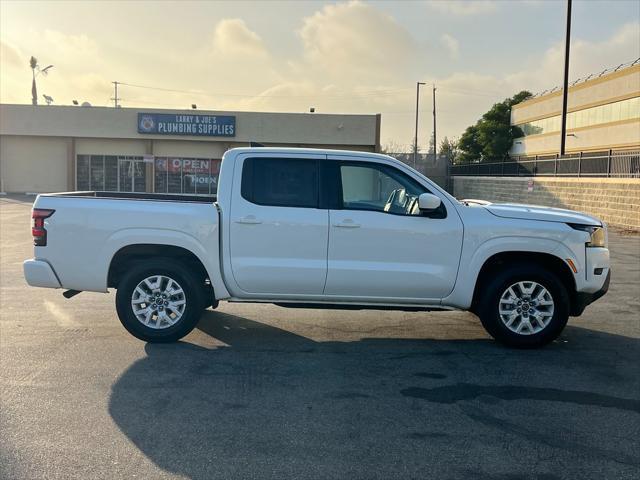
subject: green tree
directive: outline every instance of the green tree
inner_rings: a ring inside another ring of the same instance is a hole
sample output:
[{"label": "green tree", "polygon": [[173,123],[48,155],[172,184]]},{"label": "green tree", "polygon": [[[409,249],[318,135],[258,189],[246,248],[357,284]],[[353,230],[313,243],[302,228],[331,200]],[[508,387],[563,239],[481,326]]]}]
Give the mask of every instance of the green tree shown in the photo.
[{"label": "green tree", "polygon": [[478,124],[468,127],[462,135],[458,143],[458,147],[460,152],[456,159],[456,163],[470,163],[479,161],[482,155],[482,146],[479,140]]},{"label": "green tree", "polygon": [[493,105],[491,109],[483,115],[476,124],[467,128],[461,137],[458,146],[461,152],[458,156],[458,162],[463,163],[502,160],[507,154],[513,143],[513,139],[523,135],[519,127],[510,125],[511,107],[531,97],[531,93],[527,91],[522,91],[512,97]]},{"label": "green tree", "polygon": [[454,140],[450,140],[445,136],[440,145],[439,150],[439,154],[447,156],[450,162],[455,163],[458,152],[458,143]]},{"label": "green tree", "polygon": [[435,151],[434,145],[435,141],[434,136],[432,131],[429,138],[429,141],[427,153],[430,154],[434,153]]}]

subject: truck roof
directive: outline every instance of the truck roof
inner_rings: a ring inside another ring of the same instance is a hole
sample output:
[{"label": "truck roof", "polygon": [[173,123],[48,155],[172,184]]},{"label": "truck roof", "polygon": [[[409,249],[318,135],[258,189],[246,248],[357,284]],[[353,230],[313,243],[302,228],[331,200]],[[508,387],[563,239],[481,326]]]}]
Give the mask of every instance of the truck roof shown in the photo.
[{"label": "truck roof", "polygon": [[335,149],[313,148],[279,147],[237,147],[227,151],[224,155],[242,153],[287,153],[322,154],[345,155],[372,158],[371,157],[383,159],[387,160],[391,159],[397,162],[397,159],[385,154],[371,152]]}]

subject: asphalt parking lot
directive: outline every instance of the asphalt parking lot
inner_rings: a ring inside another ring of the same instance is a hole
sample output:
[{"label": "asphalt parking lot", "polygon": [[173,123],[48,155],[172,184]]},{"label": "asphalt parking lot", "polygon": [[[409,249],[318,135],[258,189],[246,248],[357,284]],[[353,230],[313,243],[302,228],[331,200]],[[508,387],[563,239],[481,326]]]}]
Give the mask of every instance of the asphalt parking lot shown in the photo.
[{"label": "asphalt parking lot", "polygon": [[30,200],[25,197],[0,197],[1,274],[0,279],[0,478],[15,479],[118,479],[122,478],[253,479],[412,479],[623,479],[640,478],[640,236],[610,233],[614,277],[609,294],[571,322],[560,339],[545,349],[530,351],[510,350],[491,342],[474,316],[463,312],[422,313],[301,310],[267,306],[222,304],[218,310],[205,312],[197,329],[177,345],[148,345],[130,336],[119,323],[114,310],[114,294],[84,293],[68,301],[56,290],[28,288],[23,279],[21,262],[32,254],[29,226]]}]

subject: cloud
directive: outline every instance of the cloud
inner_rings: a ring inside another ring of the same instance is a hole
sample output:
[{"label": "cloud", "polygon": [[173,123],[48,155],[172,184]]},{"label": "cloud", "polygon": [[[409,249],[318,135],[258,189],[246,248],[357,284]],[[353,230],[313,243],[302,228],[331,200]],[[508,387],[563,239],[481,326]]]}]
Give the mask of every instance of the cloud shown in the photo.
[{"label": "cloud", "polygon": [[216,54],[230,57],[239,55],[246,56],[253,56],[263,58],[268,57],[268,52],[260,36],[248,28],[243,19],[223,19],[216,25],[213,37],[213,49]]},{"label": "cloud", "polygon": [[97,95],[100,97],[108,96],[113,93],[113,86],[111,82],[102,76],[96,73],[89,73],[71,77],[71,86],[73,86],[75,90],[92,95]]},{"label": "cloud", "polygon": [[[562,84],[564,46],[563,42],[558,42],[540,55],[528,59],[521,68],[508,75],[500,76],[470,72],[458,72],[436,79],[438,106],[438,131],[450,138],[460,136],[466,127],[474,123],[495,103],[512,96],[522,90],[528,90],[535,94]],[[608,38],[600,42],[595,42],[577,39],[572,44],[570,77],[572,81],[640,57],[640,46],[637,40],[640,35],[640,23],[635,22],[624,25]],[[385,139],[392,138],[398,139],[397,135],[385,135]],[[383,109],[383,122],[387,118]]]},{"label": "cloud", "polygon": [[[43,35],[47,50],[47,56],[53,59],[62,56],[64,59],[78,62],[88,59],[95,59],[99,53],[98,45],[93,39],[84,34],[76,35],[67,34],[54,30],[45,30]],[[39,53],[34,56],[38,57]]]},{"label": "cloud", "polygon": [[229,100],[228,104],[230,108],[237,108],[245,110],[262,111],[307,111],[309,107],[321,92],[321,88],[310,81],[303,81],[299,82],[289,81],[275,85],[264,90],[256,96],[242,99]]},{"label": "cloud", "polygon": [[[638,40],[640,36],[640,22],[632,22],[624,25],[608,39],[600,42],[595,42],[578,39],[574,40],[571,45],[570,62],[570,77],[571,81],[600,72],[607,68],[614,67],[640,57],[640,44]],[[524,69],[507,76],[505,81],[514,88],[528,89],[534,93],[552,88],[561,84],[564,60],[564,42],[558,42],[547,50],[541,57],[530,59]]]},{"label": "cloud", "polygon": [[23,67],[27,68],[29,64],[29,60],[26,56],[22,55],[20,51],[15,47],[11,45],[4,41],[0,41],[0,61],[3,65],[7,66],[16,67]]},{"label": "cloud", "polygon": [[459,43],[457,39],[449,34],[446,33],[441,36],[441,42],[446,49],[449,53],[449,56],[453,58],[457,58],[459,53]]},{"label": "cloud", "polygon": [[498,7],[496,1],[484,0],[467,1],[461,0],[431,0],[426,3],[429,7],[440,12],[449,14],[466,16],[489,13],[496,11]]},{"label": "cloud", "polygon": [[341,77],[383,77],[400,73],[394,70],[407,68],[417,51],[417,46],[408,31],[391,16],[368,4],[357,1],[326,6],[311,16],[304,19],[299,34],[303,42],[307,63],[312,66]]}]

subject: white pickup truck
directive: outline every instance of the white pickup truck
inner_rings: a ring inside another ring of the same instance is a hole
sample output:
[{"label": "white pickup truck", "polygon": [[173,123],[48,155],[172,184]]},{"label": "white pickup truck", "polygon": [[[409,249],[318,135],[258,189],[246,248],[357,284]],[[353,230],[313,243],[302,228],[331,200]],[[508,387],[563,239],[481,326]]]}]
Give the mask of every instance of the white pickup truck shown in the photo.
[{"label": "white pickup truck", "polygon": [[387,155],[347,151],[276,148],[236,148],[223,156],[216,198],[98,192],[76,192],[38,195],[33,207],[34,258],[24,262],[24,276],[31,286],[66,289],[67,298],[81,291],[104,292],[116,288],[116,308],[123,326],[136,337],[151,342],[176,341],[194,329],[204,309],[224,300],[232,302],[266,302],[284,306],[317,308],[425,310],[460,309],[475,312],[490,335],[505,344],[520,347],[540,346],[557,338],[570,316],[576,316],[608,290],[610,271],[606,226],[596,218],[569,210],[457,200],[423,175]]}]

